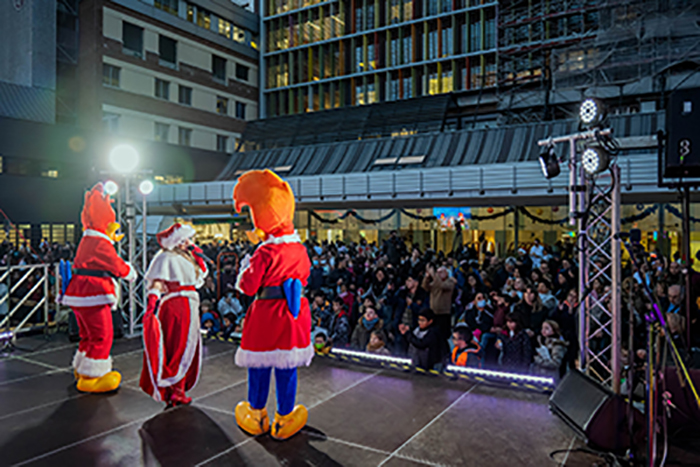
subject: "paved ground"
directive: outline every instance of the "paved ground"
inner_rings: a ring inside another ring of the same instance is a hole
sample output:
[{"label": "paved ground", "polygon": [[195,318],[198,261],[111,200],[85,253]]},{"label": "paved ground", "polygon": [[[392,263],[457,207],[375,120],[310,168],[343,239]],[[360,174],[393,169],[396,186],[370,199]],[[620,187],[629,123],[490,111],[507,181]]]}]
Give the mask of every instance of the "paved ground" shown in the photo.
[{"label": "paved ground", "polygon": [[[194,405],[165,412],[162,406],[137,389],[142,357],[140,340],[121,340],[114,343],[114,366],[122,372],[125,382],[117,394],[100,396],[79,394],[75,389],[69,365],[75,348],[60,334],[47,343],[41,338],[24,338],[19,342],[26,349],[0,359],[0,465],[107,466],[161,465],[166,466],[217,465],[360,466],[483,465],[496,466],[591,465],[596,458],[577,453],[549,458],[550,451],[580,446],[570,430],[548,410],[546,395],[396,372],[316,359],[310,368],[301,369],[298,401],[309,408],[309,424],[302,433],[282,444],[267,436],[251,438],[237,428],[230,411],[246,395],[246,372],[232,364],[233,345],[207,341],[202,378],[192,394]],[[270,397],[268,411],[274,413],[274,395]]]}]

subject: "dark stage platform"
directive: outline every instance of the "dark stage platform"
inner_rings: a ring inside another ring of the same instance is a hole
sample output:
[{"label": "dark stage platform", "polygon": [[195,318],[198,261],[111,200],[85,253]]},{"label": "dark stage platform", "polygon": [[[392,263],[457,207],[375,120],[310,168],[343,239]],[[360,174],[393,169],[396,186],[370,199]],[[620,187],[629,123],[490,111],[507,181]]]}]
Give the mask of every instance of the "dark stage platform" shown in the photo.
[{"label": "dark stage platform", "polygon": [[[137,388],[142,356],[140,339],[115,341],[114,366],[124,375],[124,384],[117,394],[102,396],[78,394],[69,366],[75,347],[59,334],[49,342],[39,337],[19,340],[24,349],[0,360],[0,465],[105,466],[275,465],[356,466],[481,465],[498,466],[589,465],[597,459],[578,453],[557,455],[556,462],[549,459],[550,451],[580,446],[570,430],[548,410],[546,395],[371,368],[319,359],[300,372],[299,401],[309,407],[309,423],[302,433],[282,444],[267,436],[251,438],[237,428],[231,412],[234,405],[246,396],[246,371],[232,364],[234,348],[231,344],[206,341],[203,374],[193,393],[194,405],[167,411]],[[274,396],[270,397],[268,410],[274,414]]]}]

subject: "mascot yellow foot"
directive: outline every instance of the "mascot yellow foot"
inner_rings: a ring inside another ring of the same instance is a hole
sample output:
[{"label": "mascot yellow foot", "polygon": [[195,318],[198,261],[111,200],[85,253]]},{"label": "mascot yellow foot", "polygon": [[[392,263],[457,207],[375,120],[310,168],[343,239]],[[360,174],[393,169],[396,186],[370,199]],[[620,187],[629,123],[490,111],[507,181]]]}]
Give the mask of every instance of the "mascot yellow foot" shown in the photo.
[{"label": "mascot yellow foot", "polygon": [[272,428],[271,435],[274,439],[281,440],[285,440],[293,436],[301,430],[306,425],[308,418],[308,411],[303,405],[296,405],[289,415],[282,416],[276,413]]},{"label": "mascot yellow foot", "polygon": [[252,408],[249,402],[240,402],[235,409],[235,418],[240,428],[248,434],[255,436],[263,434],[269,431],[270,427],[270,423],[266,408],[258,410]]},{"label": "mascot yellow foot", "polygon": [[77,390],[81,392],[90,393],[101,393],[110,392],[118,389],[122,379],[121,374],[115,371],[112,371],[99,378],[92,378],[81,375],[78,375]]}]

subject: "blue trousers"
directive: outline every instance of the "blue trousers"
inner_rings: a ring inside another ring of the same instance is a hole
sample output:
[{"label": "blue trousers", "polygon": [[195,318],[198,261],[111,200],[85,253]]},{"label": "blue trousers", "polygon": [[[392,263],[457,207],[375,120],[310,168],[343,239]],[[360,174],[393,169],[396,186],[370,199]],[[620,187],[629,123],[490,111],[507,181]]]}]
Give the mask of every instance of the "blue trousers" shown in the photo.
[{"label": "blue trousers", "polygon": [[[277,407],[277,413],[281,416],[285,416],[292,412],[295,404],[297,385],[297,368],[289,369],[275,369]],[[266,407],[270,384],[271,372],[272,368],[248,368],[248,400],[253,409],[260,410]]]}]

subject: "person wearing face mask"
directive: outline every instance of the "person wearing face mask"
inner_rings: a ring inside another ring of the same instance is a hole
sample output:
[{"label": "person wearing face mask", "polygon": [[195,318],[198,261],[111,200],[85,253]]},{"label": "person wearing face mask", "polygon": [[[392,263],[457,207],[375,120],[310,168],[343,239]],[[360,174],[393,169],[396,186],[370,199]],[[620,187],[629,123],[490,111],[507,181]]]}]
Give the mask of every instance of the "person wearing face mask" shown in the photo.
[{"label": "person wearing face mask", "polygon": [[373,331],[382,331],[384,322],[379,317],[374,307],[370,306],[366,306],[362,317],[358,322],[353,332],[351,339],[351,344],[354,349],[361,351],[365,351],[370,339],[370,336]]},{"label": "person wearing face mask", "polygon": [[323,287],[324,283],[324,272],[322,267],[318,256],[313,256],[312,261],[312,267],[310,271],[308,286],[309,290],[313,292],[318,292]]}]

